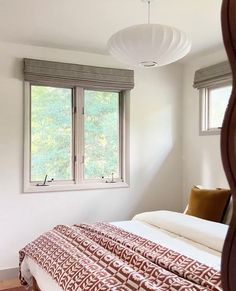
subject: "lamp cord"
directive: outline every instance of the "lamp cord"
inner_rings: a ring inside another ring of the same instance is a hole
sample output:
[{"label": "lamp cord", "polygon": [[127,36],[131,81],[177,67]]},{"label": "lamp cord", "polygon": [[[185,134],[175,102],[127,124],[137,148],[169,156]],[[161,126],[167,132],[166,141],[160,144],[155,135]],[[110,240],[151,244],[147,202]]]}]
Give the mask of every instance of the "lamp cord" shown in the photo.
[{"label": "lamp cord", "polygon": [[149,0],[148,3],[148,24],[150,24],[150,5],[151,1]]}]

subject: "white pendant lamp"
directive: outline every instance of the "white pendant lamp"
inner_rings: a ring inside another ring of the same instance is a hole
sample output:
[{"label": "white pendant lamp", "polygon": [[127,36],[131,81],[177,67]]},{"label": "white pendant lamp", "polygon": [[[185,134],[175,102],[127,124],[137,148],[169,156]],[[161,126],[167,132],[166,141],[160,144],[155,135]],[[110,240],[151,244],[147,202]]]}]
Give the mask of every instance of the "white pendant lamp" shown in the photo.
[{"label": "white pendant lamp", "polygon": [[150,24],[150,2],[153,0],[141,0],[148,3],[148,24],[143,24],[131,26],[119,31],[113,35],[111,37],[108,42],[108,49],[111,54],[121,62],[137,67],[137,66],[144,67],[154,67],[166,65],[176,61],[185,56],[191,50],[191,42],[185,33],[173,27],[159,24]]}]

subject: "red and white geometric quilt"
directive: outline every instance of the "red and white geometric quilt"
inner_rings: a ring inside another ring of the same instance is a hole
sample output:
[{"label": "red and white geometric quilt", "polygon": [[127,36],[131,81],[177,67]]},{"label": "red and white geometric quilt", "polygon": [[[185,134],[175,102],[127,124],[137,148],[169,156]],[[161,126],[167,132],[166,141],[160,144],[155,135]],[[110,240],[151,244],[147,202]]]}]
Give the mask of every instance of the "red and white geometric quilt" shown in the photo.
[{"label": "red and white geometric quilt", "polygon": [[[52,230],[44,234],[29,244],[20,251],[20,266],[25,256],[27,256],[34,260],[38,265],[52,277],[63,290],[72,291],[80,290],[99,291],[111,290],[116,291],[138,290],[142,291],[161,290],[189,290],[193,291],[204,290],[222,290],[220,276],[220,272],[199,262],[139,236],[126,231],[116,226],[106,223],[97,223],[93,224],[83,224],[71,226],[59,225]],[[27,284],[21,274],[20,275],[22,284]]]}]

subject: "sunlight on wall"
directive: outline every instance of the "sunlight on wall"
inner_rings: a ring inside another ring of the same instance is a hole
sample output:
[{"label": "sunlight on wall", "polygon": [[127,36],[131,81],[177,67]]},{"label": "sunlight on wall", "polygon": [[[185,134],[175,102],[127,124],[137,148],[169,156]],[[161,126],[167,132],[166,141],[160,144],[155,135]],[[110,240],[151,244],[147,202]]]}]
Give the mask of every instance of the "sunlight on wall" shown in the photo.
[{"label": "sunlight on wall", "polygon": [[226,177],[223,168],[221,160],[220,150],[220,146],[218,143],[218,148],[217,155],[214,157],[209,149],[207,151],[206,148],[203,152],[201,162],[201,171],[200,169],[201,177],[201,184],[206,187],[213,188],[221,187],[224,188],[228,188],[227,182],[226,181]]},{"label": "sunlight on wall", "polygon": [[[182,185],[181,180],[182,175],[181,166],[181,118],[181,104],[180,100],[181,96],[181,80],[180,67],[176,66],[168,69],[167,67],[161,68],[151,75],[148,71],[143,72],[140,76],[142,76],[142,82],[136,79],[136,90],[140,91],[137,96],[134,91],[135,100],[131,98],[131,102],[135,102],[134,107],[131,103],[132,112],[131,116],[135,119],[135,124],[131,124],[132,139],[131,166],[133,170],[131,174],[131,186],[136,194],[136,198],[133,204],[135,211],[162,209],[170,209],[180,210],[181,201],[178,196],[182,194],[181,189]],[[147,92],[145,88],[140,87],[147,83],[150,91]],[[153,90],[155,86],[159,89],[157,91]]]},{"label": "sunlight on wall", "polygon": [[[145,155],[145,166],[146,164],[145,172],[145,176],[147,176],[147,180],[145,180],[145,184],[152,180],[156,175],[166,159],[170,153],[174,145],[173,138],[173,125],[172,120],[173,118],[171,104],[166,106],[146,115],[145,125],[145,129],[143,133],[142,139],[147,141],[145,149],[146,150],[140,149]],[[150,140],[150,136],[152,136],[152,140]]]},{"label": "sunlight on wall", "polygon": [[200,169],[201,177],[201,185],[203,185],[205,187],[213,187],[212,184],[214,184],[214,178],[212,174],[213,174],[212,168],[211,161],[207,152],[205,151],[204,151],[202,156],[201,163],[201,171]]}]

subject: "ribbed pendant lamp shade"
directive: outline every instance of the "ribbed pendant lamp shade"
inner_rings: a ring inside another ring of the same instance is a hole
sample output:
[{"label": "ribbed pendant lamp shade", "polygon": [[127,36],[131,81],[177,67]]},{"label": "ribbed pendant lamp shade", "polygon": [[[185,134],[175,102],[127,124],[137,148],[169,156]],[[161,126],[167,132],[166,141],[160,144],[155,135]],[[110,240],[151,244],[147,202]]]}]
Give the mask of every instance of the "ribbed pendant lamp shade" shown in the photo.
[{"label": "ribbed pendant lamp shade", "polygon": [[139,66],[144,67],[151,67],[167,65],[180,59],[186,55],[191,50],[191,43],[185,33],[173,27],[159,24],[141,24],[128,27],[115,33],[108,41],[108,49],[111,54],[121,62],[128,64],[135,67]]}]

